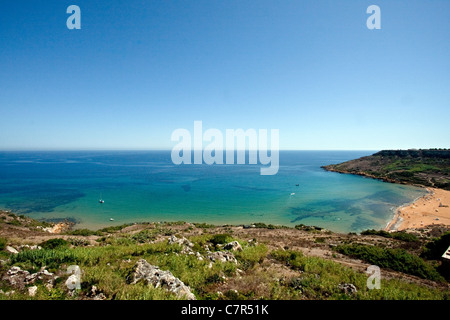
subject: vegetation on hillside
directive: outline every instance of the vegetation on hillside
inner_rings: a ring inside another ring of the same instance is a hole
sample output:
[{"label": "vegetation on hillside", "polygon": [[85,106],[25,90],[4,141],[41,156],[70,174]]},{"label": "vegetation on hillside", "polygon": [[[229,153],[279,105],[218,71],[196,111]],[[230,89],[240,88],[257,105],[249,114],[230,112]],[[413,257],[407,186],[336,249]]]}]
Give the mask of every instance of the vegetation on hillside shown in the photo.
[{"label": "vegetation on hillside", "polygon": [[[104,299],[181,299],[163,287],[156,287],[140,282],[132,284],[131,279],[137,261],[144,259],[149,263],[171,273],[189,287],[198,300],[295,299],[436,299],[441,300],[449,298],[448,285],[438,254],[448,242],[450,233],[440,232],[434,237],[409,235],[402,233],[389,235],[370,230],[361,235],[352,234],[342,235],[318,228],[300,225],[295,228],[262,226],[246,228],[239,226],[209,226],[179,222],[136,224],[106,228],[99,231],[80,230],[58,235],[52,235],[30,226],[35,224],[30,220],[25,220],[18,226],[0,222],[0,295],[0,299],[66,299],[70,300],[89,299],[100,296]],[[46,271],[58,277],[51,287],[43,279],[19,288],[7,280],[13,267],[17,267],[31,274]],[[367,286],[368,277],[355,258],[382,268],[381,289],[370,290]],[[81,271],[81,290],[69,290],[66,284],[69,275],[66,270],[72,265],[78,265]],[[212,253],[230,254],[236,259],[225,262],[211,261],[207,256]],[[34,235],[35,243],[24,242],[24,238],[15,237],[21,231]],[[14,246],[20,253],[8,252],[5,246]],[[32,285],[37,287],[35,295],[29,295],[28,290]],[[231,242],[242,248],[233,250],[228,247]],[[313,254],[308,252],[316,249],[320,250]],[[31,245],[41,246],[32,250]],[[184,239],[180,243],[172,239]]]},{"label": "vegetation on hillside", "polygon": [[419,240],[416,235],[402,231],[388,232],[383,230],[379,230],[369,229],[371,230],[366,230],[362,232],[361,231],[361,235],[376,235],[388,238],[391,238],[407,242],[418,242]]},{"label": "vegetation on hillside", "polygon": [[392,182],[411,184],[440,188],[450,190],[450,149],[438,149],[414,150],[384,150],[368,156],[338,164],[323,166],[324,169],[337,172],[357,174]]},{"label": "vegetation on hillside", "polygon": [[360,244],[352,244],[348,245],[341,245],[335,248],[337,252],[365,261],[371,264],[376,265],[382,268],[387,268],[404,273],[435,281],[444,281],[444,279],[436,269],[436,267],[417,256],[409,253],[403,249],[392,249]]}]

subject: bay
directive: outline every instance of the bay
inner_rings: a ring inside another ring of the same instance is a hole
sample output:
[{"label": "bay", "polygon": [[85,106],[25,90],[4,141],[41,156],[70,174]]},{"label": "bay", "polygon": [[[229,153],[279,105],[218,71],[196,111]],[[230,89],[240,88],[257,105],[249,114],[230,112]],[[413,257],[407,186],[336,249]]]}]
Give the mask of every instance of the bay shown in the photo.
[{"label": "bay", "polygon": [[[76,228],[87,228],[96,229],[111,225],[138,222],[171,221],[204,222],[214,224],[249,224],[257,222],[290,226],[300,224],[320,226],[336,232],[359,232],[366,229],[382,229],[393,216],[395,207],[411,202],[426,193],[424,189],[411,186],[393,184],[357,176],[324,171],[319,166],[341,162],[372,154],[376,151],[280,151],[280,166],[278,174],[271,176],[261,176],[259,165],[174,165],[171,161],[169,150],[159,151],[44,151],[0,152],[0,208],[35,218],[48,220],[69,219],[76,222]],[[99,203],[101,197],[105,202]]]}]

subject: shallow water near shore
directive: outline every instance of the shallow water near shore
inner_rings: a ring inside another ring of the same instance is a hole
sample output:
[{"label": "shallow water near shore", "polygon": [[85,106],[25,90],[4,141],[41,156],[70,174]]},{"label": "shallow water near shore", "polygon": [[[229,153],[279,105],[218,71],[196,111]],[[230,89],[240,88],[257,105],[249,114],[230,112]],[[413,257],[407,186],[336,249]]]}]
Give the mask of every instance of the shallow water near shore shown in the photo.
[{"label": "shallow water near shore", "polygon": [[[424,195],[427,191],[416,187],[393,184],[357,176],[324,171],[320,166],[337,163],[372,154],[372,151],[280,151],[280,170],[275,176],[260,176],[260,165],[172,165],[169,151],[83,151],[56,152],[0,152],[0,208],[6,209],[38,219],[68,219],[77,223],[75,228],[88,228],[97,229],[105,226],[136,222],[171,221],[205,222],[215,224],[247,224],[258,222],[291,226],[299,224],[320,226],[337,232],[357,232],[372,228],[383,229],[394,214],[393,209]],[[99,203],[100,197],[104,200],[103,204]]]}]

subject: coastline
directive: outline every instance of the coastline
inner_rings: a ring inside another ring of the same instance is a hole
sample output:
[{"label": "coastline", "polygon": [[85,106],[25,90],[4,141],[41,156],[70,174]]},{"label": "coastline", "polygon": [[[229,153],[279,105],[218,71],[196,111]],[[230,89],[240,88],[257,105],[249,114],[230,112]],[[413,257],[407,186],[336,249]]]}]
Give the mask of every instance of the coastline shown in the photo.
[{"label": "coastline", "polygon": [[427,187],[426,189],[428,193],[409,204],[406,204],[396,208],[394,216],[384,229],[386,231],[399,231],[409,229],[416,229],[431,225],[450,225],[450,191],[436,188]]},{"label": "coastline", "polygon": [[384,176],[376,176],[361,170],[355,171],[345,170],[341,168],[336,168],[336,165],[321,166],[326,171],[339,173],[357,175],[389,183],[408,185],[424,188],[429,192],[423,196],[416,199],[410,203],[404,204],[394,209],[394,214],[392,218],[383,229],[385,231],[399,231],[409,229],[417,229],[433,225],[441,225],[450,226],[450,191],[443,189],[394,179],[390,179]]}]

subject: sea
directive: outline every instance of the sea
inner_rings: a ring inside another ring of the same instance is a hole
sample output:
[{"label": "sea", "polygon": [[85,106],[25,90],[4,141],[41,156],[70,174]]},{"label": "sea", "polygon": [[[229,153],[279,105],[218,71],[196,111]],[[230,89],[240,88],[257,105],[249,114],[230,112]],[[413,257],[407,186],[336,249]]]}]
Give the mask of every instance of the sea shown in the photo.
[{"label": "sea", "polygon": [[41,220],[57,222],[65,219],[75,223],[75,228],[97,229],[113,225],[142,222],[181,221],[222,225],[248,225],[259,222],[267,224],[293,226],[301,224],[322,227],[332,231],[345,233],[384,228],[392,218],[396,207],[409,203],[426,194],[425,190],[417,187],[388,183],[359,176],[324,171],[320,166],[338,163],[372,154],[376,151],[279,151],[280,166],[277,175],[260,175],[260,165],[240,164],[228,165],[186,164],[176,165],[171,162],[171,150],[157,151],[0,151],[0,208]]}]

